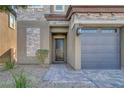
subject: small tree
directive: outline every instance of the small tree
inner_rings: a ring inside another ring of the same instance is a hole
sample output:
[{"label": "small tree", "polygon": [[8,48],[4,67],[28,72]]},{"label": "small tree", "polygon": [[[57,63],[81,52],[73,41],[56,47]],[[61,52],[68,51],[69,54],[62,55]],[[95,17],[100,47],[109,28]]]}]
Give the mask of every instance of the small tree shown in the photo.
[{"label": "small tree", "polygon": [[[12,5],[0,5],[0,12],[5,12],[10,10],[11,6]],[[28,8],[27,7],[26,5],[16,5],[15,4],[16,8],[20,8],[20,7],[24,9]]]},{"label": "small tree", "polygon": [[44,63],[46,58],[48,57],[48,50],[46,49],[38,49],[36,52],[36,56],[39,62],[40,61],[42,63]]}]

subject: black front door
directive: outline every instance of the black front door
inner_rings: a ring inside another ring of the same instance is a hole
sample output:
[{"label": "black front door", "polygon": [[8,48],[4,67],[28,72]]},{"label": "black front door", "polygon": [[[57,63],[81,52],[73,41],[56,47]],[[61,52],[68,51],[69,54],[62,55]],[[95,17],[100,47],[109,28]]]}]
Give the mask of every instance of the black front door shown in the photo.
[{"label": "black front door", "polygon": [[55,61],[64,61],[64,38],[56,38],[55,41]]}]

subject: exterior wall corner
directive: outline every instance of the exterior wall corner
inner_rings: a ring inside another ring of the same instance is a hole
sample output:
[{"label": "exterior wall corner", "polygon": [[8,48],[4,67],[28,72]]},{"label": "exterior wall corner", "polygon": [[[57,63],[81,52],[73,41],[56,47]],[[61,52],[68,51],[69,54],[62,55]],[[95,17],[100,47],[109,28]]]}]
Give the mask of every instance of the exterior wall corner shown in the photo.
[{"label": "exterior wall corner", "polygon": [[124,53],[124,27],[122,27],[120,33],[121,36],[120,37],[121,41],[120,39],[121,47],[121,69],[124,69],[124,55],[123,57]]}]

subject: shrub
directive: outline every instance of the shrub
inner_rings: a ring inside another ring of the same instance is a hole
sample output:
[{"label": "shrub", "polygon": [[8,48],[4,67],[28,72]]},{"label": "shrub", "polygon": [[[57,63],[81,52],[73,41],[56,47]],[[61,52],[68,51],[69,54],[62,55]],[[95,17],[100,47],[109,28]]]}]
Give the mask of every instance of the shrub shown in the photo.
[{"label": "shrub", "polygon": [[48,50],[44,49],[38,49],[36,52],[36,56],[39,61],[43,63],[44,63],[45,60],[48,56]]},{"label": "shrub", "polygon": [[15,83],[15,87],[18,88],[24,88],[28,87],[28,81],[24,73],[23,72],[22,70],[21,73],[15,74],[12,73],[13,78]]},{"label": "shrub", "polygon": [[4,66],[4,68],[8,70],[9,69],[13,69],[15,65],[15,63],[13,59],[12,61],[10,57],[6,57],[8,58],[3,58]]}]

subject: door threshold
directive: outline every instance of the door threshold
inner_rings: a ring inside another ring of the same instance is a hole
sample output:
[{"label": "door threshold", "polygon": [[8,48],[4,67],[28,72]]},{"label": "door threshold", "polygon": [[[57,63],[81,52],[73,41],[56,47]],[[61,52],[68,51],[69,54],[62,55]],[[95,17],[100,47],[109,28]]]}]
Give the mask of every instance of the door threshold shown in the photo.
[{"label": "door threshold", "polygon": [[65,61],[54,61],[53,64],[60,64],[67,63]]}]

